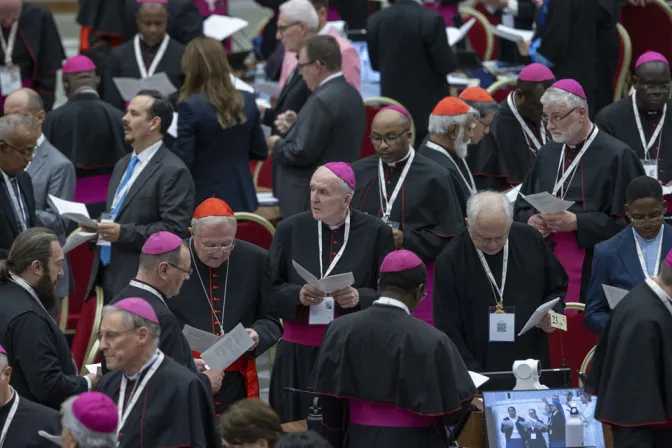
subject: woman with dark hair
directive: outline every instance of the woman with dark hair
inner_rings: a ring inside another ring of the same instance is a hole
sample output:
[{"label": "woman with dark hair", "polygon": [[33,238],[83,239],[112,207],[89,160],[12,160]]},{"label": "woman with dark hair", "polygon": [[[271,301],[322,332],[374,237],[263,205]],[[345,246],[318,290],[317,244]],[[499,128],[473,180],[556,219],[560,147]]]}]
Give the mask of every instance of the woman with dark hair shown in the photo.
[{"label": "woman with dark hair", "polygon": [[190,170],[196,186],[196,204],[210,197],[216,197],[228,203],[234,212],[241,211],[254,212],[258,206],[255,189],[249,167],[249,160],[265,160],[268,151],[261,126],[259,113],[253,94],[235,90],[230,75],[231,71],[224,48],[218,40],[205,37],[197,37],[186,48],[182,63],[185,79],[179,94],[177,139],[172,149],[185,163]]}]

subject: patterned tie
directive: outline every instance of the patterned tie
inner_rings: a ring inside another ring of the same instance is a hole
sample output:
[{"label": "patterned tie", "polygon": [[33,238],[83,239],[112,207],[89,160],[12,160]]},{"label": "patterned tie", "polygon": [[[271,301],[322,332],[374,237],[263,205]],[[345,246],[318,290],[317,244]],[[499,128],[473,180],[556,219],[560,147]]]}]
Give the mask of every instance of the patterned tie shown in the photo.
[{"label": "patterned tie", "polygon": [[[121,206],[122,205],[128,190],[124,190],[124,188],[131,178],[135,167],[139,160],[135,154],[131,159],[124,176],[117,190],[117,194],[121,194],[111,213],[110,218],[113,222],[115,220]],[[104,266],[109,265],[111,256],[111,246],[108,245],[100,247],[100,260]]]},{"label": "patterned tie", "polygon": [[17,199],[17,205],[19,209],[15,210],[17,216],[19,227],[23,230],[27,230],[27,218],[24,212],[22,205],[22,196],[18,182],[17,178],[15,177],[10,180],[10,188],[12,188]]}]

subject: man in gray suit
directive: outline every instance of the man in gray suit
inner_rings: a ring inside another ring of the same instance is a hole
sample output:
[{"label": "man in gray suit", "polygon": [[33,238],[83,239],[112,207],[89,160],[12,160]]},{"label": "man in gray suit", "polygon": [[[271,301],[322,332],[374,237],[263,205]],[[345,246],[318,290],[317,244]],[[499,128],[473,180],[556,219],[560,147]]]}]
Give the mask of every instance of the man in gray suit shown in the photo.
[{"label": "man in gray suit", "polygon": [[136,95],[128,106],[123,122],[126,141],[134,148],[133,152],[119,160],[115,166],[109,186],[106,204],[107,213],[102,215],[97,228],[84,230],[98,233],[97,249],[86,297],[89,297],[95,285],[102,285],[106,304],[127,285],[138,270],[140,253],[144,242],[156,231],[169,231],[186,239],[194,205],[195,186],[190,173],[184,163],[163,144],[163,138],[172,122],[173,110],[168,100],[155,90],[143,90]]},{"label": "man in gray suit", "polygon": [[309,185],[311,177],[316,168],[326,163],[334,161],[352,162],[359,159],[366,126],[366,115],[362,99],[357,90],[347,83],[341,71],[341,54],[339,45],[333,37],[326,35],[318,35],[305,42],[299,54],[298,66],[304,80],[313,93],[301,110],[298,116],[294,113],[285,113],[285,127],[290,129],[286,137],[272,136],[268,139],[269,148],[272,152],[273,162],[277,167],[276,174],[277,178],[275,194],[279,200],[281,213],[284,219],[294,214],[309,210]]},{"label": "man in gray suit", "polygon": [[[26,169],[32,180],[35,201],[37,225],[49,228],[57,234],[61,245],[65,244],[67,233],[67,221],[61,217],[48,200],[50,194],[62,199],[70,201],[74,200],[75,182],[76,178],[74,165],[58,150],[47,140],[41,130],[46,114],[42,99],[38,93],[31,89],[24,88],[14,92],[7,97],[4,104],[4,115],[20,113],[33,118],[38,126],[38,136],[37,145],[31,162]],[[59,298],[65,297],[69,292],[69,285],[70,281],[69,268],[66,263],[64,267],[64,274],[57,284],[56,291]]]}]

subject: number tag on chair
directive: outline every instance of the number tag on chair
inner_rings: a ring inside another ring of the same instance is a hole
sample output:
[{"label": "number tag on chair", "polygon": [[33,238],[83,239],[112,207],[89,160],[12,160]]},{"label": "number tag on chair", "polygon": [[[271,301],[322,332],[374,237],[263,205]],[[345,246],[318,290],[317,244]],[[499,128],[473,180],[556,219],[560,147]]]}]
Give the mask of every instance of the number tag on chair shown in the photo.
[{"label": "number tag on chair", "polygon": [[564,331],[567,331],[567,318],[565,315],[557,313],[553,311],[550,311],[551,325],[551,327]]}]

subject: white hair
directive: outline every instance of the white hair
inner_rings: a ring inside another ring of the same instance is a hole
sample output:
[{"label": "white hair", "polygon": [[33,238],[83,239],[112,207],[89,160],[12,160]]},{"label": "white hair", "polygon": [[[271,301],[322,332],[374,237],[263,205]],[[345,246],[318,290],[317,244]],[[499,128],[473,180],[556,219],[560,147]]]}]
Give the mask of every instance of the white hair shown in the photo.
[{"label": "white hair", "polygon": [[505,194],[492,191],[483,191],[470,197],[467,203],[467,215],[468,223],[471,229],[475,228],[480,217],[484,215],[492,216],[505,215],[510,226],[513,221],[513,205],[506,196]]},{"label": "white hair", "polygon": [[464,127],[468,119],[469,113],[472,113],[471,110],[469,112],[464,114],[453,116],[444,116],[432,114],[430,115],[428,129],[429,133],[439,135],[443,135],[447,133],[451,125],[456,124],[460,127]]},{"label": "white hair", "polygon": [[284,15],[288,22],[293,23],[301,23],[306,25],[311,32],[316,32],[319,25],[319,18],[314,6],[309,0],[290,0],[280,5],[279,9],[280,13]]},{"label": "white hair", "polygon": [[4,370],[9,364],[8,359],[8,358],[5,353],[0,353],[0,371]]},{"label": "white hair", "polygon": [[103,309],[102,316],[104,318],[110,314],[121,312],[123,317],[124,323],[126,330],[134,330],[142,327],[146,327],[154,343],[158,345],[160,338],[160,325],[143,318],[135,314],[129,312],[124,309],[111,305],[106,305]]},{"label": "white hair", "polygon": [[237,221],[235,217],[227,216],[208,216],[201,218],[192,218],[191,222],[191,226],[195,234],[199,234],[201,226],[206,225],[212,225],[217,226],[227,224],[233,225],[235,229],[237,225]]},{"label": "white hair", "polygon": [[570,109],[575,109],[583,106],[588,114],[588,105],[585,99],[565,90],[553,87],[549,87],[545,92],[540,99],[542,106],[548,106],[557,103],[565,104]]},{"label": "white hair", "polygon": [[341,189],[344,195],[350,194],[352,197],[354,194],[354,190],[349,184],[339,177],[339,181]]},{"label": "white hair", "polygon": [[116,447],[116,430],[110,433],[105,433],[92,431],[80,422],[74,415],[72,409],[72,405],[79,396],[74,396],[67,399],[61,406],[62,426],[68,429],[76,441],[79,448],[112,448]]}]

